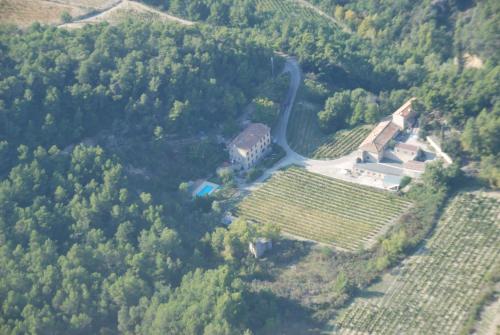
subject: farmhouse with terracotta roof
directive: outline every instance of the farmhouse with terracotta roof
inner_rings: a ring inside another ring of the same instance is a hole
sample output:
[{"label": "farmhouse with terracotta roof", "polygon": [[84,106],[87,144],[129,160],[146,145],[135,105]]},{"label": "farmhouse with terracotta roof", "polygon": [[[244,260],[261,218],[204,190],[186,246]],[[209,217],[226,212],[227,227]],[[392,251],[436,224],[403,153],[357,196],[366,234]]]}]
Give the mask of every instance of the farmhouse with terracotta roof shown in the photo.
[{"label": "farmhouse with terracotta roof", "polygon": [[370,133],[358,148],[361,160],[364,161],[378,162],[382,160],[386,149],[390,141],[396,137],[400,131],[405,130],[410,125],[412,120],[414,117],[414,111],[412,105],[412,103],[416,98],[411,98],[400,107],[397,111],[393,113],[391,119],[380,122]]},{"label": "farmhouse with terracotta roof", "polygon": [[228,147],[231,163],[239,166],[244,169],[248,169],[256,164],[256,163],[267,151],[271,143],[271,138],[270,129],[268,126],[261,123],[251,123],[247,128],[231,141]]},{"label": "farmhouse with terracotta roof", "polygon": [[398,134],[400,129],[396,125],[390,121],[383,121],[377,125],[362,143],[359,147],[359,149],[361,152],[363,161],[379,161],[383,158],[385,150],[390,141]]}]

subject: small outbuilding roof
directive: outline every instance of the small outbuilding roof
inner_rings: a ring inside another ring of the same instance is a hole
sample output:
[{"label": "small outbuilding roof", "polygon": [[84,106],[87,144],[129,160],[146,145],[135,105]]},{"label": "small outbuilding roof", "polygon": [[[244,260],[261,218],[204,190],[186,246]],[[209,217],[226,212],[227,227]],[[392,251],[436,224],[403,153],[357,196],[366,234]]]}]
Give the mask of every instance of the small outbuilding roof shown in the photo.
[{"label": "small outbuilding roof", "polygon": [[423,162],[412,160],[409,161],[404,163],[403,166],[406,169],[420,172],[424,172],[425,170],[425,163]]},{"label": "small outbuilding roof", "polygon": [[415,151],[415,152],[419,150],[419,147],[411,144],[403,143],[397,143],[395,146],[395,148],[398,148],[404,150]]},{"label": "small outbuilding roof", "polygon": [[238,149],[249,150],[257,144],[264,136],[270,132],[270,128],[266,125],[261,123],[252,123],[247,126],[245,130],[241,132],[238,136],[231,141],[230,146],[234,146],[238,148]]}]

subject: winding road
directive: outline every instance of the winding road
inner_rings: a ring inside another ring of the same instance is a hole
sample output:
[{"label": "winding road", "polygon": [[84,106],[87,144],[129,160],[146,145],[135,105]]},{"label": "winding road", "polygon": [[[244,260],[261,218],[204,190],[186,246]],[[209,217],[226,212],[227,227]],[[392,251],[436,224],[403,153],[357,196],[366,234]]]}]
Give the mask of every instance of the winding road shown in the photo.
[{"label": "winding road", "polygon": [[307,158],[294,151],[290,146],[287,140],[287,127],[296,97],[302,78],[301,70],[298,61],[293,57],[287,57],[285,65],[282,73],[290,73],[290,86],[284,104],[284,108],[281,114],[277,125],[273,131],[273,140],[285,150],[286,156],[269,169],[265,170],[262,176],[252,183],[244,186],[243,189],[251,191],[261,186],[273,173],[282,168],[291,165],[295,165],[302,166],[309,171],[327,176],[365,184],[359,179],[355,179],[346,173],[346,170],[350,169],[356,157],[356,153],[352,153],[337,159],[331,160],[322,160]]}]

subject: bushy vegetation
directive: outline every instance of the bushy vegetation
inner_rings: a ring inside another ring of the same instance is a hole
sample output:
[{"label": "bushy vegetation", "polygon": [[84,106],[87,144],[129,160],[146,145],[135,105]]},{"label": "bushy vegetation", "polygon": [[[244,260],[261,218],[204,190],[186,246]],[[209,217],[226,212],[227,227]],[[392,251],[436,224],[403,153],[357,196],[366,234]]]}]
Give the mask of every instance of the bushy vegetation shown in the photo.
[{"label": "bushy vegetation", "polygon": [[242,217],[261,223],[273,223],[278,225],[284,232],[301,237],[325,243],[338,248],[353,251],[370,247],[379,234],[390,222],[398,217],[409,205],[410,201],[371,188],[353,184],[311,173],[299,168],[291,168],[271,178],[265,185],[254,192],[239,205],[239,213]]},{"label": "bushy vegetation", "polygon": [[[262,328],[267,318],[252,318],[246,308],[272,298],[253,295],[239,279],[237,270],[223,266],[223,260],[202,239],[220,223],[220,215],[211,205],[211,200],[195,202],[174,190],[181,180],[206,175],[224,160],[224,154],[211,136],[204,140],[197,134],[202,130],[223,128],[224,124],[234,122],[262,84],[272,87],[270,69],[252,68],[260,61],[267,63],[272,52],[248,36],[217,28],[183,28],[167,25],[129,21],[119,26],[89,26],[81,30],[67,31],[35,24],[26,31],[3,27],[0,32],[0,242],[0,302],[0,334],[49,333],[53,334],[114,333],[134,334],[161,333],[191,334],[196,333],[231,334]],[[95,146],[95,142],[102,142],[106,147]],[[90,145],[78,145],[84,139]]]},{"label": "bushy vegetation", "polygon": [[1,64],[3,70],[0,78],[1,114],[0,131],[7,147],[2,147],[2,154],[12,157],[19,143],[30,146],[55,144],[62,147],[111,128],[116,129],[115,135],[153,139],[156,130],[160,128],[164,136],[184,132],[184,136],[229,122],[237,117],[245,104],[253,98],[258,85],[272,75],[267,67],[271,51],[253,42],[251,38],[233,38],[236,34],[225,30],[184,30],[168,25],[136,23],[128,22],[117,28],[103,25],[68,31],[34,25],[27,33],[5,29],[0,32],[3,49]]}]

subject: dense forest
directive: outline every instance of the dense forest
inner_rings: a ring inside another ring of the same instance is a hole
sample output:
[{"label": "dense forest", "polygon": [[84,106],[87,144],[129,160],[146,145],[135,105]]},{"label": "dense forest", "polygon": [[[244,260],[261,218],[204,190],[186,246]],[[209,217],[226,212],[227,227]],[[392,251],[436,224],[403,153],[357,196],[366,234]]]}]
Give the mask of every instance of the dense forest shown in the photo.
[{"label": "dense forest", "polygon": [[182,30],[173,26],[151,25],[131,23],[121,28],[99,26],[73,32],[35,25],[24,33],[8,30],[2,31],[1,88],[1,132],[12,153],[20,143],[30,146],[55,144],[62,147],[93,135],[103,129],[112,127],[127,135],[163,133],[194,133],[200,130],[218,126],[236,117],[245,103],[255,95],[254,88],[270,77],[269,60],[272,51],[257,44],[248,37],[225,30]]},{"label": "dense forest", "polygon": [[[0,110],[1,157],[0,212],[1,265],[0,298],[2,305],[0,333],[155,333],[216,334],[241,332],[249,328],[260,328],[266,319],[251,318],[244,310],[260,298],[245,294],[245,288],[237,279],[234,272],[217,260],[225,244],[203,242],[202,237],[216,226],[217,216],[206,212],[204,204],[193,203],[181,195],[152,187],[162,176],[157,176],[151,181],[131,177],[126,168],[131,161],[118,150],[104,149],[98,146],[72,145],[105,132],[148,145],[148,155],[167,147],[154,144],[156,139],[172,136],[189,136],[210,128],[223,129],[226,124],[230,126],[257,93],[257,87],[273,87],[269,62],[272,50],[260,44],[250,36],[225,29],[182,29],[169,25],[149,25],[130,21],[118,27],[104,25],[69,31],[35,24],[24,32],[8,26],[0,32],[1,59]],[[186,170],[219,150],[209,143],[187,147],[180,155],[194,158],[186,161],[168,158],[160,166]],[[195,309],[192,316],[178,317],[190,306]],[[226,247],[225,254],[241,250],[241,246]],[[208,167],[204,165],[192,177],[206,174]],[[238,237],[226,237],[226,243],[235,243]],[[215,165],[225,158],[215,155]],[[175,188],[182,176],[174,176]]]},{"label": "dense forest", "polygon": [[[260,8],[254,0],[144,0],[148,4],[200,23],[189,27],[129,20],[116,26],[103,24],[72,31],[34,24],[24,32],[10,25],[0,29],[0,334],[248,334],[272,331],[288,318],[311,314],[292,301],[250,289],[248,279],[259,274],[259,265],[245,253],[248,242],[256,236],[278,236],[273,226],[256,227],[239,220],[228,229],[220,226],[221,208],[205,199],[194,201],[177,186],[182,181],[208,176],[226,157],[214,135],[233,135],[238,129],[236,121],[250,102],[256,107],[255,120],[273,124],[287,82],[271,73],[270,59],[277,50],[299,58],[310,98],[324,106],[317,119],[325,133],[379,120],[411,95],[419,97],[422,135],[435,134],[443,139],[445,149],[462,165],[479,166],[479,175],[493,187],[500,187],[500,87],[498,2],[493,0],[391,1],[360,1],[320,0],[310,1],[341,24],[317,18],[293,16]],[[456,164],[448,170],[432,169],[410,195],[418,204],[404,225],[395,226],[393,235],[379,244],[373,254],[345,260],[347,278],[334,288],[343,294],[332,305],[344,304],[354,292],[413,250],[432,228],[433,219],[460,174]],[[199,138],[194,144],[172,148],[169,139]],[[145,176],[131,173],[131,167],[143,164],[149,172]],[[482,66],[470,66],[468,60],[472,55],[482,60]],[[275,57],[279,70],[283,60]]]}]

